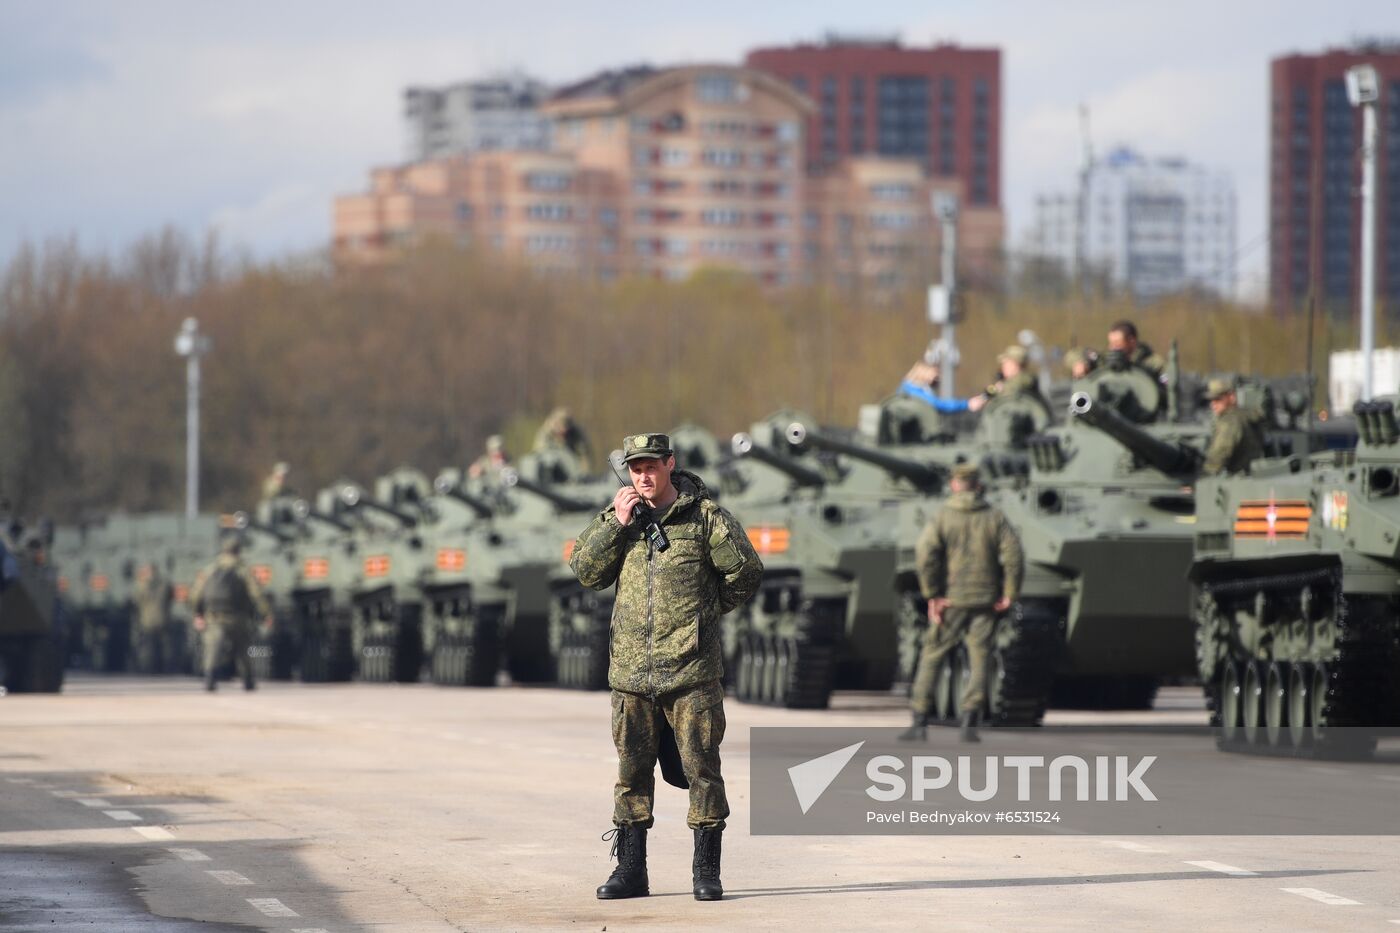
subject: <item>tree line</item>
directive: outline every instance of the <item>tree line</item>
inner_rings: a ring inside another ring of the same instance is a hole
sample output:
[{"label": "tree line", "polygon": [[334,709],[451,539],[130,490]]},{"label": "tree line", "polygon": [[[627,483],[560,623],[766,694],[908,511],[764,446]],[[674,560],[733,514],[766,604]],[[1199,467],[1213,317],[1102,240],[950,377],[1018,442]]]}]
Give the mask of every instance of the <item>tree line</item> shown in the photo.
[{"label": "tree line", "polygon": [[[410,463],[430,472],[473,460],[490,434],[501,433],[513,455],[525,453],[537,426],[552,408],[567,405],[601,451],[616,446],[623,434],[695,421],[725,436],[782,407],[803,409],[825,424],[854,425],[859,405],[888,396],[933,335],[920,293],[868,304],[822,289],[765,290],[746,277],[711,269],[680,283],[636,279],[603,285],[541,275],[519,265],[443,242],[426,243],[381,266],[342,266],[321,255],[257,262],[232,256],[215,244],[167,231],[143,239],[117,257],[83,250],[72,240],[29,245],[18,250],[0,275],[0,490],[16,512],[69,520],[110,510],[178,510],[184,495],[185,365],[172,346],[183,319],[194,316],[214,344],[204,363],[202,492],[206,510],[247,508],[274,461],[289,461],[293,485],[305,494],[343,477],[365,482],[393,467]],[[1279,374],[1304,370],[1309,319],[1261,314],[1215,300],[1182,298],[1136,308],[1124,299],[1053,300],[985,291],[961,296],[959,389],[966,395],[993,379],[996,352],[1028,328],[1049,346],[1098,345],[1112,320],[1130,316],[1160,353],[1175,339],[1186,369]],[[1323,388],[1327,352],[1354,344],[1350,326],[1324,318],[1313,321],[1312,356]]]}]

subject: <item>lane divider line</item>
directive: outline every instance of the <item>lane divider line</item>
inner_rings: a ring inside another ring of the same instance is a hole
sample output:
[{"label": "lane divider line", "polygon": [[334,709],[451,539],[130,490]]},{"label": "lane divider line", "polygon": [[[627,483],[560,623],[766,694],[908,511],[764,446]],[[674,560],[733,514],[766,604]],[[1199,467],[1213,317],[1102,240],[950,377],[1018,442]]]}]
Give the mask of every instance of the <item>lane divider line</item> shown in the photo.
[{"label": "lane divider line", "polygon": [[251,885],[254,883],[248,878],[237,871],[227,870],[206,870],[207,874],[226,885]]},{"label": "lane divider line", "polygon": [[118,821],[137,822],[141,821],[142,817],[129,810],[103,810],[104,814],[113,819]]},{"label": "lane divider line", "polygon": [[166,849],[180,860],[189,862],[204,861],[210,861],[210,857],[198,850],[193,848],[186,848],[173,847]]},{"label": "lane divider line", "polygon": [[1185,864],[1212,871],[1236,877],[1245,877],[1258,876],[1257,872],[1246,870],[1226,864],[1209,860],[1199,860],[1193,861],[1187,860]]},{"label": "lane divider line", "polygon": [[299,917],[299,914],[275,898],[248,898],[246,902],[265,915],[271,917]]},{"label": "lane divider line", "polygon": [[1359,906],[1361,902],[1327,892],[1314,888],[1280,888],[1285,892],[1303,897],[1331,906]]},{"label": "lane divider line", "polygon": [[77,798],[75,801],[84,806],[92,808],[106,808],[111,807],[114,805],[107,800],[102,798]]},{"label": "lane divider line", "polygon": [[1103,844],[1113,846],[1138,853],[1151,854],[1166,854],[1166,850],[1156,848],[1132,841],[1124,840],[1102,840]]}]

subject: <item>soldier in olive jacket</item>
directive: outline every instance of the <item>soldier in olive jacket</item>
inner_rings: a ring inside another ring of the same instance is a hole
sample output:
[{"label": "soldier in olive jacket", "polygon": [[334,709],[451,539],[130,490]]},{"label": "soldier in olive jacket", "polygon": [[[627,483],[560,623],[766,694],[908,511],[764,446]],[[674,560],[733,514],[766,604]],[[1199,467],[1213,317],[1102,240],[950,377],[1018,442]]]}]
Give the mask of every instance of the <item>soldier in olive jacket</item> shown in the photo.
[{"label": "soldier in olive jacket", "polygon": [[1207,475],[1248,473],[1251,462],[1264,456],[1264,447],[1257,421],[1262,418],[1262,414],[1245,410],[1239,407],[1234,387],[1227,380],[1213,379],[1208,383],[1207,397],[1214,416],[1214,422],[1202,470]]},{"label": "soldier in olive jacket", "polygon": [[[619,758],[614,817],[618,867],[596,895],[605,899],[648,895],[645,856],[646,830],[651,827],[655,766],[666,726],[673,730],[691,796],[687,821],[694,833],[693,894],[700,900],[720,900],[720,836],[729,810],[720,769],[719,747],[725,729],[719,616],[745,603],[756,592],[764,568],[740,523],[713,501],[700,477],[676,468],[670,440],[666,434],[639,434],[625,438],[623,454],[633,484],[620,487],[612,505],[595,518],[577,540],[569,563],[582,584],[592,589],[617,588],[611,630],[609,682],[612,689],[612,731]],[[663,549],[649,527],[655,521],[669,542]]]},{"label": "soldier in olive jacket", "polygon": [[899,738],[912,741],[925,738],[937,669],[944,656],[964,642],[971,672],[962,697],[962,739],[977,742],[976,728],[985,696],[987,666],[997,615],[1007,610],[1018,597],[1024,572],[1023,554],[1019,540],[1004,515],[983,499],[976,466],[962,463],[954,469],[951,487],[953,494],[926,527],[916,545],[917,569],[922,592],[929,601],[929,621],[911,694],[913,725]]}]

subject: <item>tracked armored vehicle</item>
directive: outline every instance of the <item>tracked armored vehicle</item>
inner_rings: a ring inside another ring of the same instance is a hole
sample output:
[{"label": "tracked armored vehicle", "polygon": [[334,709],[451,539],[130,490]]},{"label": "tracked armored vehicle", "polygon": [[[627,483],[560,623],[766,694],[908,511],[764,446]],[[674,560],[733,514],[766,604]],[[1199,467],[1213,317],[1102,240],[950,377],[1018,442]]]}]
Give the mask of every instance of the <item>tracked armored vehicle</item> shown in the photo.
[{"label": "tracked armored vehicle", "polygon": [[1223,749],[1316,757],[1362,755],[1373,749],[1378,732],[1400,724],[1400,489],[1400,428],[1394,397],[1355,406],[1360,442],[1355,449],[1256,462],[1249,476],[1208,478],[1199,483],[1195,553],[1191,571],[1198,669]]},{"label": "tracked armored vehicle", "polygon": [[351,617],[354,610],[348,595],[360,553],[352,532],[357,524],[353,507],[345,503],[340,491],[350,483],[340,482],[319,491],[314,504],[305,500],[296,500],[294,514],[304,530],[295,547],[295,561],[290,580],[291,623],[297,637],[299,678],[306,682],[336,682],[350,680],[355,670]]}]

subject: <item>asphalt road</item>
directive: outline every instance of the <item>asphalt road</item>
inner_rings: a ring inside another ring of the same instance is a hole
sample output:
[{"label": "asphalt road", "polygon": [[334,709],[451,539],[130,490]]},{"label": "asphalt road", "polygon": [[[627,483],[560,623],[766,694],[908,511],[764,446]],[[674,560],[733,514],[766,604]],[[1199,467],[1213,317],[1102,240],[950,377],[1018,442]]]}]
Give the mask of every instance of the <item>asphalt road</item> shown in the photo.
[{"label": "asphalt road", "polygon": [[[599,903],[592,891],[610,872],[607,842],[614,771],[606,695],[530,688],[460,689],[427,686],[267,684],[251,695],[229,689],[206,696],[192,680],[77,677],[63,695],[0,697],[0,930],[228,930],[325,931],[827,929],[842,930],[939,929],[1400,929],[1400,849],[1394,836],[750,836],[748,726],[902,724],[899,701],[876,695],[841,695],[832,712],[784,711],[729,704],[725,768],[733,814],[725,839],[725,902],[697,903],[691,897],[684,793],[661,787],[650,845],[651,898]],[[1194,690],[1166,690],[1151,714],[1051,713],[1050,725],[1101,722],[1200,723],[1205,716]]]}]

